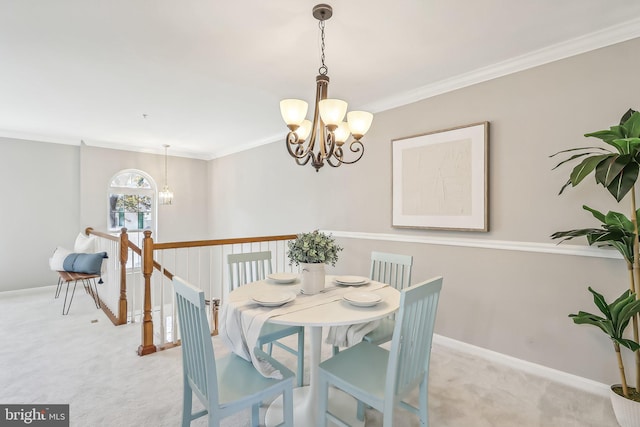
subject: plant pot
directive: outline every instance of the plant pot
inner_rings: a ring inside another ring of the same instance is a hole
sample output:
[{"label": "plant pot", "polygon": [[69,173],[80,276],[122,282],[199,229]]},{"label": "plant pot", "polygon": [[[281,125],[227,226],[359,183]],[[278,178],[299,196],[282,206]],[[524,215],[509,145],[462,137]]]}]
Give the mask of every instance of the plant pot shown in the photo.
[{"label": "plant pot", "polygon": [[325,263],[301,263],[302,278],[301,285],[301,289],[302,293],[312,295],[321,292],[325,285]]},{"label": "plant pot", "polygon": [[630,399],[628,399],[614,391],[614,387],[622,387],[618,384],[611,386],[610,393],[611,402],[618,424],[622,427],[640,427],[640,403]]}]

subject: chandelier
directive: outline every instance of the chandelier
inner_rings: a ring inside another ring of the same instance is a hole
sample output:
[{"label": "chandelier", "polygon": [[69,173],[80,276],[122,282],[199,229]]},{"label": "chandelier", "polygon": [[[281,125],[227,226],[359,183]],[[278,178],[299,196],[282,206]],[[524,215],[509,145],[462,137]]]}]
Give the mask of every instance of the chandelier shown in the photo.
[{"label": "chandelier", "polygon": [[159,192],[159,200],[160,204],[165,205],[171,205],[173,198],[173,193],[170,189],[168,185],[167,176],[167,165],[168,159],[167,154],[167,150],[170,146],[164,143],[165,159],[165,183],[163,187],[162,191]]},{"label": "chandelier", "polygon": [[[339,99],[328,99],[328,92],[329,79],[327,66],[325,64],[325,23],[332,15],[332,7],[326,4],[318,4],[312,10],[313,16],[319,21],[321,53],[321,63],[316,80],[316,96],[312,122],[306,118],[309,103],[296,99],[285,99],[280,102],[280,108],[282,116],[289,130],[286,139],[287,150],[299,165],[305,165],[310,161],[316,172],[323,166],[325,160],[331,167],[337,167],[343,164],[353,164],[360,160],[364,153],[364,146],[360,140],[370,128],[373,117],[371,113],[363,111],[352,111],[347,114],[347,102]],[[345,160],[343,147],[350,135],[354,136],[348,147],[355,157],[351,160]],[[347,122],[343,121],[346,113]]]}]

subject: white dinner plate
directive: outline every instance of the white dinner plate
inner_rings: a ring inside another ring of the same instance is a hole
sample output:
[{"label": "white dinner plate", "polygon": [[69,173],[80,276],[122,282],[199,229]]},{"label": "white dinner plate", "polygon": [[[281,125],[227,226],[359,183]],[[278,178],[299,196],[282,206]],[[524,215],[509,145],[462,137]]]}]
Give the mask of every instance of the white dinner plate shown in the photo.
[{"label": "white dinner plate", "polygon": [[344,300],[351,304],[355,306],[364,307],[369,307],[374,306],[382,301],[382,298],[378,295],[374,293],[368,292],[350,292],[343,295]]},{"label": "white dinner plate", "polygon": [[357,286],[369,283],[369,279],[361,276],[338,276],[333,279],[338,284],[348,286]]},{"label": "white dinner plate", "polygon": [[296,294],[293,292],[266,292],[252,296],[253,301],[263,306],[270,307],[279,306],[294,300],[296,298]]},{"label": "white dinner plate", "polygon": [[275,273],[269,274],[268,273],[267,278],[277,283],[283,284],[290,283],[294,282],[297,278],[298,274],[294,273],[282,272],[278,273]]}]

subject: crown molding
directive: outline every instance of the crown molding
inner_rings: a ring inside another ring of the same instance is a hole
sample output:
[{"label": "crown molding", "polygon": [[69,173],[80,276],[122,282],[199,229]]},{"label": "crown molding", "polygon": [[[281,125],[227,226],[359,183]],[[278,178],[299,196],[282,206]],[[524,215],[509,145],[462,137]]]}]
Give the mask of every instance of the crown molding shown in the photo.
[{"label": "crown molding", "polygon": [[640,37],[640,17],[605,29],[537,50],[497,63],[411,90],[368,104],[362,108],[375,112],[379,112],[402,106],[459,89],[507,75],[612,45]]}]

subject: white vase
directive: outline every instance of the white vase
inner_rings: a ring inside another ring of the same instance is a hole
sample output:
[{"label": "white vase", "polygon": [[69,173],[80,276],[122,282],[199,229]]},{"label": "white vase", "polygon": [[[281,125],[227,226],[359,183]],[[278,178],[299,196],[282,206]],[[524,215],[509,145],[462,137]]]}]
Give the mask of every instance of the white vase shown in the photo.
[{"label": "white vase", "polygon": [[611,387],[610,394],[611,401],[614,412],[619,425],[622,427],[640,427],[640,403],[626,398],[613,391],[613,387],[620,387],[619,384]]},{"label": "white vase", "polygon": [[320,293],[325,286],[325,263],[301,263],[302,278],[301,285],[302,293],[311,295]]}]

